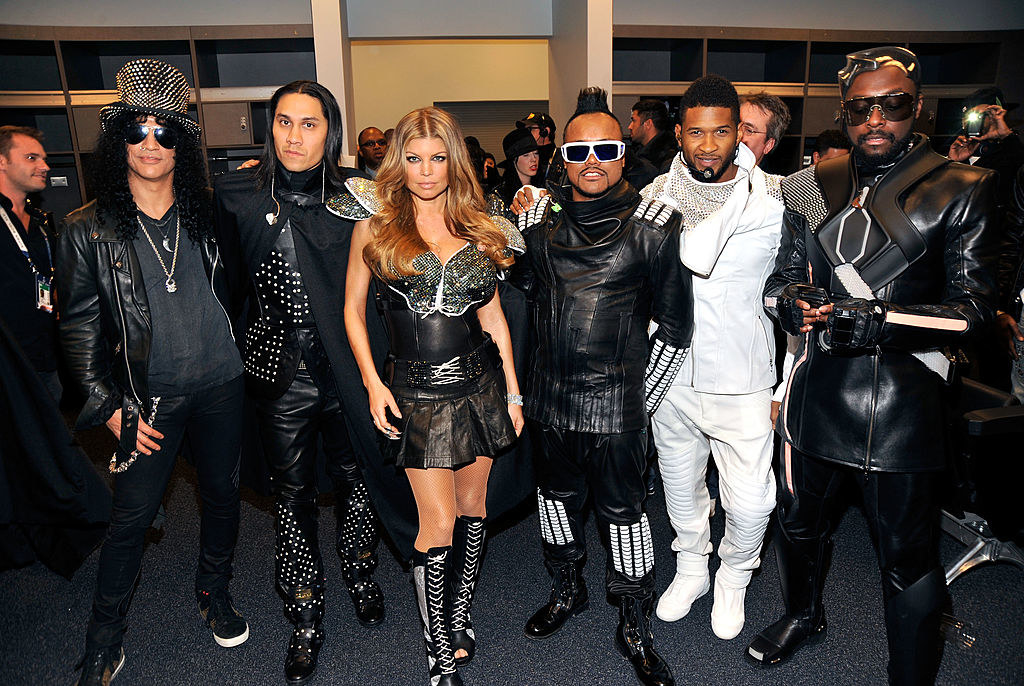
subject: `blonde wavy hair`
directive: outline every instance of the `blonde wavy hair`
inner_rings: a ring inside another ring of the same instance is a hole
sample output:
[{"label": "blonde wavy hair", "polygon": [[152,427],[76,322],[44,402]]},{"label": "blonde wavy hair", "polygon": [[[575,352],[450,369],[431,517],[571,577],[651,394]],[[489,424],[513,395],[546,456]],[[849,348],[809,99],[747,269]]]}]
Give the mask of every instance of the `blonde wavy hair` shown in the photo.
[{"label": "blonde wavy hair", "polygon": [[363,257],[373,273],[380,278],[390,280],[419,273],[411,264],[415,258],[429,249],[416,227],[416,215],[413,197],[406,184],[405,148],[409,141],[422,138],[439,138],[448,153],[448,185],[445,202],[445,220],[451,234],[475,244],[500,268],[505,269],[513,263],[513,258],[507,252],[507,237],[488,217],[482,190],[473,169],[460,126],[448,112],[432,106],[412,111],[399,121],[376,178],[377,192],[383,207],[370,221],[371,237],[363,251]]}]

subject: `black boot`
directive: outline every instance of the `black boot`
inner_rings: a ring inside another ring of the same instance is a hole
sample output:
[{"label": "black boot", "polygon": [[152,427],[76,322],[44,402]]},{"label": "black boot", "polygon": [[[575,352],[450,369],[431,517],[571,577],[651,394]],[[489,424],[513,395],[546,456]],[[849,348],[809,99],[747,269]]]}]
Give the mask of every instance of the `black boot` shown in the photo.
[{"label": "black boot", "polygon": [[485,523],[483,517],[457,517],[455,524],[453,552],[455,556],[454,580],[452,599],[451,628],[453,651],[466,650],[467,656],[455,658],[456,664],[462,666],[469,664],[475,655],[476,642],[471,617],[471,607],[476,584],[480,572],[485,535]]},{"label": "black boot", "polygon": [[641,597],[625,596],[620,598],[620,618],[615,637],[617,647],[623,656],[630,661],[641,684],[645,686],[674,686],[675,682],[670,667],[655,650],[650,621],[650,615],[653,605],[653,594]]},{"label": "black boot", "polygon": [[322,625],[324,610],[324,578],[317,533],[316,503],[279,501],[277,505],[277,532],[276,567],[277,587],[284,600],[284,614],[294,627],[285,659],[285,677],[289,685],[303,684],[312,676],[316,668],[318,655],[324,640]]},{"label": "black boot", "polygon": [[413,565],[413,577],[424,630],[424,634],[431,686],[464,686],[461,678],[457,672],[451,640],[446,593],[447,579],[451,546],[430,548],[426,553],[414,550]]},{"label": "black boot", "polygon": [[533,639],[544,639],[558,632],[569,618],[582,612],[587,608],[589,600],[588,593],[582,573],[584,560],[580,559],[575,561],[558,562],[549,560],[544,563],[554,578],[549,602],[533,614],[526,624],[524,632],[527,637]]},{"label": "black boot", "polygon": [[364,626],[375,626],[383,621],[385,614],[382,590],[372,577],[377,561],[377,550],[379,539],[376,517],[371,506],[365,483],[361,479],[345,488],[336,489],[336,511],[338,523],[336,548],[341,562],[344,579],[355,610],[357,620]]},{"label": "black boot", "polygon": [[943,639],[940,633],[940,620],[943,609],[948,599],[944,570],[936,568],[887,601],[885,608],[885,615],[889,653],[888,671],[890,684],[901,686],[929,686],[934,683],[942,657]]},{"label": "black boot", "polygon": [[748,646],[746,654],[749,660],[762,667],[779,664],[785,661],[802,645],[817,643],[824,639],[827,628],[822,602],[822,590],[831,554],[831,541],[815,539],[790,539],[783,528],[779,526],[775,540],[777,560],[786,612],[783,617],[759,633]]},{"label": "black boot", "polygon": [[289,589],[284,609],[286,616],[294,626],[287,651],[284,668],[286,681],[289,686],[304,684],[313,676],[317,665],[318,655],[324,640],[324,632],[322,627],[323,607],[323,588],[318,586]]}]

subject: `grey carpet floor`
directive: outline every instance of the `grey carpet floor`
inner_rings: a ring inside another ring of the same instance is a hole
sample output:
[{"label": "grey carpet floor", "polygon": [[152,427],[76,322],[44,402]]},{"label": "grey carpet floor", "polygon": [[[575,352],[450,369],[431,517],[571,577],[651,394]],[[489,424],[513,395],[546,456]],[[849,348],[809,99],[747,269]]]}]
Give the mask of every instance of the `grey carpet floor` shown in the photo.
[{"label": "grey carpet floor", "polygon": [[[236,603],[251,625],[251,637],[233,650],[216,646],[195,610],[192,590],[198,538],[197,498],[193,472],[180,461],[166,497],[167,516],[161,540],[147,544],[141,581],[131,606],[125,643],[127,662],[115,685],[281,684],[283,656],[289,633],[273,583],[273,542],[270,500],[245,491],[232,589]],[[886,647],[875,555],[860,510],[849,508],[837,532],[834,561],[825,591],[830,630],[823,644],[800,651],[787,665],[760,671],[742,659],[747,642],[782,612],[774,554],[769,548],[747,595],[747,624],[738,638],[722,642],[710,630],[711,593],[696,602],[689,616],[671,625],[654,619],[657,646],[673,667],[678,684],[885,684]],[[526,514],[490,539],[473,614],[479,639],[478,658],[461,672],[467,686],[629,685],[636,683],[629,666],[614,649],[612,634],[618,614],[603,600],[603,554],[591,521],[587,575],[592,607],[547,641],[532,642],[521,634],[525,619],[547,598],[548,578],[542,566],[536,514]],[[69,582],[38,565],[0,574],[0,634],[3,638],[0,684],[74,684],[97,566],[97,550]],[[421,632],[409,577],[385,550],[377,575],[387,600],[387,620],[382,626],[370,629],[357,625],[330,546],[323,544],[328,579],[326,639],[314,685],[426,685]],[[954,610],[975,639],[972,648],[947,643],[939,684],[1024,684],[1024,571],[1008,565],[989,565],[973,570],[951,586]],[[657,549],[658,590],[664,590],[673,572],[669,527],[661,494],[650,498],[649,508]],[[333,541],[335,524],[326,498],[321,509],[321,541]],[[944,562],[956,559],[961,547],[944,534],[942,548]],[[720,512],[713,518],[713,540],[720,538],[724,521]]]}]

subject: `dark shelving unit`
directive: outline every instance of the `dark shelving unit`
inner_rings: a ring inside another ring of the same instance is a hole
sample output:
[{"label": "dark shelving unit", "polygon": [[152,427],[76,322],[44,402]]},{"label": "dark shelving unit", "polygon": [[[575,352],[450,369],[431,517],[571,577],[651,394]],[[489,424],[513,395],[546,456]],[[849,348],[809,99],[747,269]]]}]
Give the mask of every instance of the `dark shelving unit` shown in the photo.
[{"label": "dark shelving unit", "polygon": [[[48,208],[59,214],[75,208],[93,196],[87,181],[87,166],[99,129],[98,113],[102,106],[116,99],[116,73],[127,61],[143,57],[164,60],[181,70],[193,91],[188,115],[204,126],[203,150],[212,171],[227,171],[227,166],[258,155],[266,137],[266,102],[277,87],[295,79],[315,79],[315,57],[311,25],[260,26],[90,27],[44,27],[0,25],[0,123],[32,126],[43,131],[52,168],[50,187],[42,194]],[[54,176],[67,185],[53,185]]]},{"label": "dark shelving unit", "polygon": [[638,98],[655,97],[673,105],[694,79],[709,73],[719,73],[734,82],[741,96],[763,90],[781,97],[790,109],[792,122],[779,146],[762,162],[765,169],[785,174],[799,169],[820,130],[837,127],[835,116],[840,101],[836,75],[849,53],[879,45],[900,45],[912,49],[922,61],[924,108],[916,128],[930,136],[934,148],[944,154],[960,128],[961,100],[978,88],[995,84],[1002,87],[1010,103],[1024,100],[1024,31],[925,32],[921,31],[869,31],[670,26],[618,25],[613,27],[613,108],[621,117]]}]

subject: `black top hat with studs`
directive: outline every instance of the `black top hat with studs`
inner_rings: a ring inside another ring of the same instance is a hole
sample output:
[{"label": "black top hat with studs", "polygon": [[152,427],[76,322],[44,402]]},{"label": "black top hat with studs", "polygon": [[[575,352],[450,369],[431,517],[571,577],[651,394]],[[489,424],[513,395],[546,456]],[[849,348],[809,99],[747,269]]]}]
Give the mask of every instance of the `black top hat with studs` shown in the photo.
[{"label": "black top hat with studs", "polygon": [[126,112],[152,116],[176,123],[186,132],[198,138],[201,130],[198,124],[187,116],[190,88],[184,76],[178,69],[163,61],[146,58],[133,60],[124,65],[116,76],[118,100],[103,107],[100,112],[101,125],[105,131],[116,117]]}]

